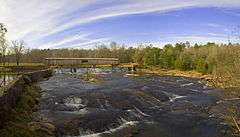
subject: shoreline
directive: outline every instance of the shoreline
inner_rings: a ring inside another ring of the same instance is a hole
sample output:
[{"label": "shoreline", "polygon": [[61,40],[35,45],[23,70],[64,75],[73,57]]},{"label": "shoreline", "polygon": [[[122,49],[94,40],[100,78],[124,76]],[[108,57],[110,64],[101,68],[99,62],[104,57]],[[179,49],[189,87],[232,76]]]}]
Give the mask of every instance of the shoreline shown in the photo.
[{"label": "shoreline", "polygon": [[204,74],[196,71],[190,70],[192,71],[186,71],[176,70],[172,69],[174,70],[161,69],[155,68],[151,70],[152,69],[144,69],[138,68],[138,72],[143,73],[141,72],[146,73],[147,73],[159,75],[176,76],[184,77],[197,78],[198,78],[206,82],[207,85],[211,87],[215,87],[215,88],[217,87],[214,82],[213,76],[210,74]]}]

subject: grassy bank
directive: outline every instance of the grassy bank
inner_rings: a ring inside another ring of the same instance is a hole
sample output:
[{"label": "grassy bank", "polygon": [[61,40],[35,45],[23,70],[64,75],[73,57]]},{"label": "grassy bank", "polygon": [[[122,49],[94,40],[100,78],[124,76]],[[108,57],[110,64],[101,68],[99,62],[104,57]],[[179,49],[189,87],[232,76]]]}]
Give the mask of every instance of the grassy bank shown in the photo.
[{"label": "grassy bank", "polygon": [[147,68],[138,68],[139,73],[140,72],[149,73],[160,75],[178,76],[179,76],[195,78],[199,78],[205,81],[206,81],[209,86],[213,86],[215,85],[214,83],[213,76],[210,74],[206,74],[195,71],[194,70],[188,71],[174,70],[162,69],[158,67],[151,67]]},{"label": "grassy bank", "polygon": [[16,107],[15,108],[10,110],[6,108],[2,108],[7,110],[1,110],[2,114],[1,116],[2,116],[1,120],[4,120],[5,125],[1,125],[2,127],[2,129],[0,131],[0,136],[9,137],[24,136],[28,137],[32,136],[36,136],[35,133],[31,132],[28,127],[27,125],[31,120],[34,107],[36,103],[35,99],[40,96],[38,90],[39,90],[37,87],[33,86],[26,86],[24,90],[25,90],[23,94],[19,95],[19,101]]},{"label": "grassy bank", "polygon": [[36,108],[37,98],[41,96],[40,95],[39,88],[33,85],[26,85],[25,89],[24,87],[24,92],[20,95],[19,96],[19,100],[16,107],[13,109],[9,110],[9,108],[7,108],[1,107],[1,111],[0,109],[1,115],[1,123],[0,136],[3,137],[44,137],[49,135],[47,134],[41,130],[37,131],[29,125],[31,122],[33,117],[33,113]]},{"label": "grassy bank", "polygon": [[29,67],[36,66],[44,66],[44,64],[42,63],[21,63],[18,65],[15,63],[4,63],[6,64],[0,63],[0,67],[6,66],[10,67],[14,67],[18,66],[23,67],[27,67],[31,66]]}]

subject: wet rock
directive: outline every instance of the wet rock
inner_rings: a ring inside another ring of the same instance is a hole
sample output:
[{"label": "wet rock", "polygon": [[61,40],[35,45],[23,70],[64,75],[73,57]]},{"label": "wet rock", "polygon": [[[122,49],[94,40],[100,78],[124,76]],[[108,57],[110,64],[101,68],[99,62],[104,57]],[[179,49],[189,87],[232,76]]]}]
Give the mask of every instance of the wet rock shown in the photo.
[{"label": "wet rock", "polygon": [[24,74],[23,79],[26,84],[28,84],[32,83],[32,81],[29,76],[25,75]]},{"label": "wet rock", "polygon": [[143,86],[141,89],[143,91],[151,89],[147,86]]},{"label": "wet rock", "polygon": [[152,96],[153,100],[160,102],[164,102],[169,101],[169,96],[167,96],[164,92],[160,91],[148,91],[148,94]]},{"label": "wet rock", "polygon": [[41,99],[37,98],[35,100],[35,104],[38,104],[40,100]]},{"label": "wet rock", "polygon": [[121,124],[121,118],[126,116],[123,115],[127,115],[122,111],[97,111],[99,112],[92,113],[88,115],[84,116],[86,117],[81,118],[81,121],[79,125],[81,127],[86,131],[100,132],[104,132],[106,130],[106,126],[108,128],[114,128]]},{"label": "wet rock", "polygon": [[32,131],[44,134],[45,135],[48,137],[54,137],[56,134],[56,129],[54,125],[50,123],[40,122],[32,122],[28,124],[29,129]]}]

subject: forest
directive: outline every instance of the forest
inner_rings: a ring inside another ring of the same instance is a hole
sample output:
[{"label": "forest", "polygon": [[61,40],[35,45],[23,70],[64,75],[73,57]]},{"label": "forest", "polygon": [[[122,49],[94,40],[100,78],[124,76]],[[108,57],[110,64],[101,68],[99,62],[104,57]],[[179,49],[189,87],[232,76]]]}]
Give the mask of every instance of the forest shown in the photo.
[{"label": "forest", "polygon": [[[6,30],[0,27],[0,57],[1,69],[11,64],[17,65],[17,67],[25,63],[32,64],[43,64],[46,58],[52,57],[71,58],[118,58],[121,63],[137,63],[139,68],[152,70],[154,68],[165,70],[196,71],[202,74],[210,74],[214,81],[214,86],[224,88],[226,92],[223,94],[230,97],[230,101],[239,100],[240,74],[240,44],[236,43],[220,44],[209,42],[205,44],[197,44],[191,45],[190,42],[184,42],[173,44],[160,45],[144,44],[139,44],[138,46],[124,45],[113,42],[106,44],[96,44],[94,48],[85,49],[77,48],[42,49],[37,49],[27,48],[25,41],[18,40],[8,41],[5,36]],[[239,135],[239,124],[235,121],[239,121],[239,109],[237,105],[232,104],[227,109],[227,113],[226,119],[236,131]],[[28,47],[32,47],[29,44]]]},{"label": "forest", "polygon": [[[27,49],[23,48],[24,42],[13,41],[12,43],[15,48],[11,48],[11,46],[8,46],[7,54],[2,54],[1,58],[1,62],[8,62],[12,63],[16,62],[27,63],[43,63],[45,58],[50,57],[63,57],[82,58],[86,57],[109,58],[119,58],[120,63],[136,63],[142,68],[148,68],[155,67],[163,69],[175,69],[185,71],[194,70],[201,73],[206,74],[212,74],[217,81],[224,84],[225,87],[232,87],[240,85],[240,70],[237,68],[240,68],[240,44],[224,44],[208,43],[203,45],[195,44],[191,46],[189,42],[172,44],[160,45],[158,47],[151,45],[140,45],[137,47],[133,47],[124,45],[120,45],[115,42],[111,42],[109,45],[103,44],[97,45],[92,49]],[[14,49],[16,50],[9,50]]]}]

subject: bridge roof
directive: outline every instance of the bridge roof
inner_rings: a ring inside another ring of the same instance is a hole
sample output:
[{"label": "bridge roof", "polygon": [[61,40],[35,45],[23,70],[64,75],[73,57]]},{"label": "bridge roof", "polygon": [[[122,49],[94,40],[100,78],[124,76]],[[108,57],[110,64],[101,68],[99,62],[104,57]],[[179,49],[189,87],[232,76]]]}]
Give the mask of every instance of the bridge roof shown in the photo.
[{"label": "bridge roof", "polygon": [[113,61],[117,61],[120,59],[116,58],[46,58],[46,60],[106,60]]}]

